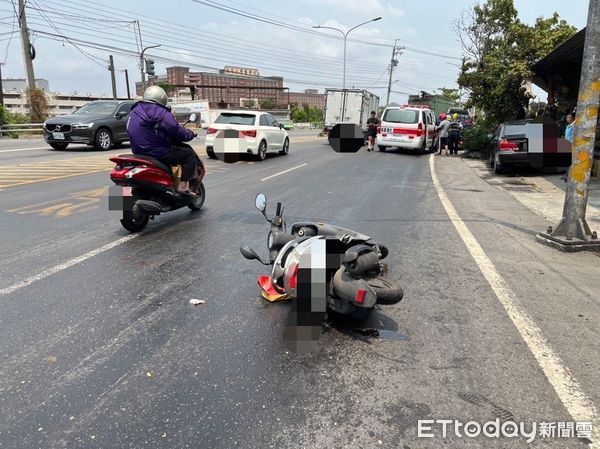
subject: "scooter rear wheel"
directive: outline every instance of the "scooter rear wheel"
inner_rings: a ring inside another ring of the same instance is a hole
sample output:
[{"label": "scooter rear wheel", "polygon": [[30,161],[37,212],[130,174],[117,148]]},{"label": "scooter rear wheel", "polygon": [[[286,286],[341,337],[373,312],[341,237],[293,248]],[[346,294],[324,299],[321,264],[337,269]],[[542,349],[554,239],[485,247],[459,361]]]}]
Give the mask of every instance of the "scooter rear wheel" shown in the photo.
[{"label": "scooter rear wheel", "polygon": [[123,227],[132,233],[139,232],[143,230],[147,225],[149,220],[149,216],[140,212],[136,210],[132,210],[128,211],[126,209],[123,213],[123,217],[120,221]]},{"label": "scooter rear wheel", "polygon": [[404,294],[402,287],[390,279],[378,276],[367,281],[369,285],[375,292],[377,296],[377,303],[379,304],[388,305],[395,304],[402,300]]},{"label": "scooter rear wheel", "polygon": [[193,211],[195,211],[200,210],[205,200],[205,188],[203,183],[200,183],[198,187],[192,190],[197,194],[197,196],[187,207]]}]

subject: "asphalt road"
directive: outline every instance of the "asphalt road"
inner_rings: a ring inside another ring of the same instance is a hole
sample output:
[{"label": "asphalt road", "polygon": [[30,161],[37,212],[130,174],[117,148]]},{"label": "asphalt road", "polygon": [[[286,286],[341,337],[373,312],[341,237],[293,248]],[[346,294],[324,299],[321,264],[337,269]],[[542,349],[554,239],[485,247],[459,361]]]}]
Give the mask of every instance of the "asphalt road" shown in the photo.
[{"label": "asphalt road", "polygon": [[[572,376],[591,404],[600,404],[599,326],[598,257],[591,254],[565,255],[535,243],[533,236],[548,225],[509,196],[480,180],[459,158],[435,158],[434,173],[446,195],[443,202],[433,179],[428,155],[389,153],[336,154],[322,140],[292,144],[289,156],[273,156],[262,162],[243,161],[232,165],[208,160],[207,201],[198,214],[183,209],[157,218],[143,233],[130,238],[106,203],[107,174],[100,172],[4,188],[0,193],[0,308],[0,448],[425,448],[445,446],[455,448],[588,447],[576,438],[538,439],[529,446],[523,438],[460,438],[450,433],[444,439],[438,427],[435,438],[417,438],[418,419],[501,420],[567,422],[574,407],[548,375],[548,363],[527,342],[530,323],[521,324],[500,300],[493,280],[470,253],[446,208],[449,201],[523,309],[560,360],[566,377]],[[322,220],[364,232],[389,246],[389,276],[403,284],[406,298],[398,305],[381,307],[366,323],[334,322],[325,325],[318,346],[308,355],[289,353],[280,338],[290,305],[261,300],[255,278],[266,269],[241,257],[238,247],[247,243],[265,255],[268,225],[253,206],[256,193],[266,193],[271,213],[277,200],[285,204],[287,221]],[[5,151],[19,147],[0,142],[0,166],[52,159],[98,157],[85,152]],[[356,327],[386,329],[385,338],[367,338],[356,332]],[[190,306],[189,299],[204,299],[205,305]]]}]

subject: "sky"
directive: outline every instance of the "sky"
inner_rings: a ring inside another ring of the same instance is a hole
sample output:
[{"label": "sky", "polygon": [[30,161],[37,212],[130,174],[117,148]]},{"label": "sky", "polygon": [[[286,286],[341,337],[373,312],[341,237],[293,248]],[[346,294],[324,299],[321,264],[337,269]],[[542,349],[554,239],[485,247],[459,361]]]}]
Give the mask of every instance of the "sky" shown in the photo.
[{"label": "sky", "polygon": [[[394,42],[403,47],[393,74],[391,101],[406,102],[407,93],[432,92],[442,87],[455,88],[462,49],[451,24],[476,1],[470,0],[439,1],[371,0],[260,0],[171,0],[167,3],[145,0],[27,0],[26,14],[36,52],[34,63],[35,76],[49,81],[51,90],[56,92],[101,95],[111,95],[110,73],[107,68],[109,54],[114,54],[118,96],[126,96],[124,69],[128,70],[131,90],[140,78],[133,20],[139,20],[143,46],[162,45],[145,53],[155,58],[157,75],[164,74],[167,66],[193,64],[192,71],[211,71],[229,65],[257,68],[262,76],[284,76],[284,85],[295,92],[314,87],[322,93],[326,87],[337,88],[342,86],[343,60],[343,42],[340,31],[311,28],[317,24],[345,30],[376,17],[383,19],[357,27],[348,35],[346,63],[346,87],[366,88],[380,96],[384,104],[389,77],[388,68]],[[18,27],[14,22],[13,0],[0,0],[0,59],[3,78],[25,78],[25,73]],[[588,0],[514,0],[520,19],[532,24],[538,16],[548,17],[556,12],[569,23],[580,29],[586,25]],[[245,17],[248,13],[260,16],[263,21]],[[222,10],[234,9],[242,15]]]}]

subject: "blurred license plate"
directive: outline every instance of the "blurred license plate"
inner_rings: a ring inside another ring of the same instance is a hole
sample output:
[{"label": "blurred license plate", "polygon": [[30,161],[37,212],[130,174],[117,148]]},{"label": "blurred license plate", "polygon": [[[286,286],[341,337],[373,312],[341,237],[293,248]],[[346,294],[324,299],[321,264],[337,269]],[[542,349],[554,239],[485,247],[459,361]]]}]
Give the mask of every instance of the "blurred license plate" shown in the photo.
[{"label": "blurred license plate", "polygon": [[65,140],[64,133],[57,132],[53,132],[53,138],[56,140]]},{"label": "blurred license plate", "polygon": [[131,196],[132,196],[132,187],[123,187],[122,190],[122,194],[124,197]]}]

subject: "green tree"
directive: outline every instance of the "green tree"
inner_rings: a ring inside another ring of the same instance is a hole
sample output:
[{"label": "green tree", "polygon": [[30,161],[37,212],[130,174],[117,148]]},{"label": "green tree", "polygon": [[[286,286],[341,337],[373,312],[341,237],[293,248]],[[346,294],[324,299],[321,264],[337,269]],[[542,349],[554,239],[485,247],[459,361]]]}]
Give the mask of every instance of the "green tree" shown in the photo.
[{"label": "green tree", "polygon": [[276,104],[275,100],[272,98],[268,98],[263,100],[262,100],[259,102],[260,106],[261,109],[265,109],[267,110],[271,109],[275,109],[277,105]]},{"label": "green tree", "polygon": [[523,84],[532,78],[531,65],[545,56],[554,48],[575,33],[576,29],[569,25],[556,14],[549,18],[538,18],[533,26],[522,23],[519,19],[512,0],[488,0],[484,3],[474,6],[465,12],[453,26],[462,44],[463,50],[466,56],[458,80],[459,85],[469,92],[468,106],[473,106],[484,111],[489,120],[496,123],[526,115],[530,97]]},{"label": "green tree", "polygon": [[157,85],[166,91],[168,95],[172,95],[173,91],[176,87],[176,86],[167,82],[159,82]]},{"label": "green tree", "polygon": [[440,92],[440,95],[454,102],[454,103],[458,103],[458,102],[460,98],[460,94],[459,89],[455,89],[442,87],[437,90]]}]

